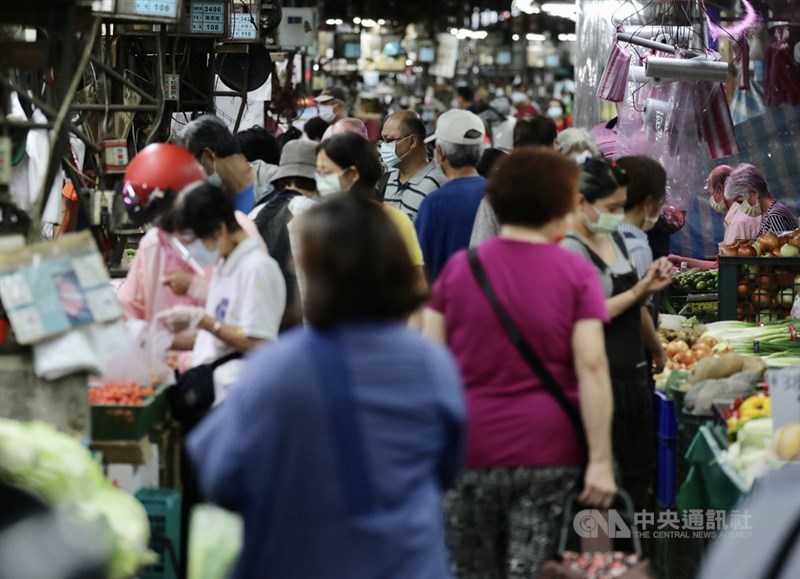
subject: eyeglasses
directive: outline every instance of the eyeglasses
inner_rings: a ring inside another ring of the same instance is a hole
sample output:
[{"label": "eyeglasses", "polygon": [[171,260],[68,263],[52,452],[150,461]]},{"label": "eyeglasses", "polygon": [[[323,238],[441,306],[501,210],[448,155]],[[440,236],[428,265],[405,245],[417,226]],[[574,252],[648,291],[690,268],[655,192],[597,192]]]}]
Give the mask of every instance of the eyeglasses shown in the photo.
[{"label": "eyeglasses", "polygon": [[378,145],[380,146],[384,144],[395,144],[401,142],[414,135],[406,135],[408,136],[392,139],[382,139],[378,141]]},{"label": "eyeglasses", "polygon": [[597,158],[592,158],[587,160],[583,163],[583,167],[587,169],[596,169],[605,168],[610,171],[619,185],[622,186],[629,184],[630,179],[626,171],[615,162],[617,161],[609,161],[605,159]]}]

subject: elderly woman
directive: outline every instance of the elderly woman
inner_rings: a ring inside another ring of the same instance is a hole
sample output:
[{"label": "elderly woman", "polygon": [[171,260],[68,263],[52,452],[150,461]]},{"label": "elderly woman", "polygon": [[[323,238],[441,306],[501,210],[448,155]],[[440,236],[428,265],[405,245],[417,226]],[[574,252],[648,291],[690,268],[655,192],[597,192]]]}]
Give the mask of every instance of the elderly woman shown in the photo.
[{"label": "elderly woman", "polygon": [[594,139],[586,129],[576,128],[566,128],[557,135],[555,147],[557,151],[569,156],[579,164],[581,164],[591,157],[600,157],[601,153]]},{"label": "elderly woman", "polygon": [[402,323],[425,299],[416,283],[415,269],[399,234],[380,204],[355,196],[341,196],[316,206],[300,218],[300,256],[307,278],[306,314],[311,330],[286,333],[278,345],[256,352],[225,404],[216,409],[190,436],[189,447],[206,498],[243,515],[245,527],[244,545],[234,578],[256,578],[372,579],[378,577],[417,579],[446,579],[451,577],[444,541],[441,493],[453,484],[460,465],[465,411],[458,372],[446,349],[425,339]]},{"label": "elderly woman", "polygon": [[770,232],[779,233],[796,229],[798,225],[798,219],[784,204],[772,197],[762,173],[753,165],[745,163],[738,166],[732,171],[725,184],[724,196],[727,201],[732,202],[741,201],[741,212],[750,217],[761,216],[761,224],[758,235]]},{"label": "elderly woman", "polygon": [[[616,490],[610,461],[611,390],[602,329],[608,317],[599,280],[589,262],[553,244],[566,230],[577,192],[579,169],[570,159],[551,150],[527,148],[503,158],[487,184],[486,194],[502,225],[500,235],[479,245],[476,254],[498,299],[518,327],[530,348],[540,357],[571,409],[569,414],[518,351],[473,274],[466,251],[453,255],[435,284],[432,299],[425,313],[424,333],[447,343],[458,361],[465,384],[468,410],[467,470],[446,500],[448,543],[459,578],[510,577],[536,577],[540,566],[554,555],[563,504],[569,492],[580,489],[583,504],[608,506]],[[584,452],[584,436],[571,420],[581,420],[589,455]],[[534,182],[538,186],[524,189],[518,184]],[[582,480],[580,466],[588,465]]]}]

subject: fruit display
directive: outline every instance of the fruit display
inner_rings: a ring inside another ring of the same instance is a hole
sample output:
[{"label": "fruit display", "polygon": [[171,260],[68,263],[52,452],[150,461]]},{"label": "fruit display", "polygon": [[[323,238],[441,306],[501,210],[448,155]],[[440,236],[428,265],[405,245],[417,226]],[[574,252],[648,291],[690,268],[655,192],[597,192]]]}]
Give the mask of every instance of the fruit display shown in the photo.
[{"label": "fruit display", "polygon": [[100,386],[90,388],[89,393],[89,400],[92,405],[141,406],[145,404],[146,398],[151,397],[155,394],[155,389],[151,387],[141,387],[134,383],[107,383]]},{"label": "fruit display", "polygon": [[100,466],[77,440],[42,422],[19,422],[14,420],[0,419],[0,480],[32,493],[55,508],[72,522],[82,527],[88,536],[107,539],[108,563],[107,578],[112,579],[126,579],[135,576],[139,567],[153,563],[158,557],[148,549],[150,530],[147,514],[141,504],[133,497],[123,491],[116,489],[104,475]]},{"label": "fruit display", "polygon": [[800,257],[800,228],[790,233],[781,235],[770,232],[764,234],[755,240],[740,240],[734,243],[720,246],[720,255],[727,257]]},{"label": "fruit display", "polygon": [[800,422],[785,425],[774,434],[773,441],[773,451],[778,460],[787,461],[791,461],[800,460]]},{"label": "fruit display", "polygon": [[694,268],[687,271],[676,274],[673,279],[673,284],[686,293],[713,293],[718,291],[718,270],[702,270],[698,268]]},{"label": "fruit display", "polygon": [[769,394],[763,392],[746,398],[742,397],[737,398],[731,405],[724,415],[728,434],[731,440],[735,440],[738,432],[746,423],[752,420],[771,416],[771,406]]}]

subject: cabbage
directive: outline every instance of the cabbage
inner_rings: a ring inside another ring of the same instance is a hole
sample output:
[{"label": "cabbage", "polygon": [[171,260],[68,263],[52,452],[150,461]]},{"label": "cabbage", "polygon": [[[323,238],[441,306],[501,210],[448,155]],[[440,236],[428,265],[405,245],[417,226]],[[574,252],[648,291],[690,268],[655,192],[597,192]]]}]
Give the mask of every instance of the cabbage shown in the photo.
[{"label": "cabbage", "polygon": [[109,579],[120,579],[133,576],[139,566],[154,562],[154,554],[148,550],[149,526],[147,515],[142,505],[134,498],[123,491],[114,488],[104,476],[101,467],[92,458],[89,452],[74,438],[60,432],[50,425],[42,422],[25,423],[0,418],[0,480],[27,490],[39,496],[46,502],[80,522],[90,536],[112,535]]},{"label": "cabbage", "polygon": [[92,490],[109,484],[105,478],[101,469],[88,452],[77,440],[58,431],[50,425],[42,422],[23,423],[0,418],[0,476],[9,483],[16,484],[32,492],[51,504],[85,498]]},{"label": "cabbage", "polygon": [[774,428],[772,418],[760,418],[746,422],[737,433],[737,440],[741,445],[744,453],[749,449],[765,449],[771,446]]},{"label": "cabbage", "polygon": [[188,563],[188,579],[224,579],[230,576],[229,571],[240,553],[243,542],[243,523],[240,516],[212,505],[204,504],[193,508],[190,524]]}]

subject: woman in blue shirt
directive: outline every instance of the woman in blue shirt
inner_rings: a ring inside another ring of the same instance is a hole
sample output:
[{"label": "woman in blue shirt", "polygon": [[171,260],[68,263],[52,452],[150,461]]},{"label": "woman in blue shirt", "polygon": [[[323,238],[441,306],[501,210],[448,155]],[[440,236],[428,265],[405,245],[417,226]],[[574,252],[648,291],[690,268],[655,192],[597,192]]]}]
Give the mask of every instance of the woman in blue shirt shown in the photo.
[{"label": "woman in blue shirt", "polygon": [[446,350],[405,327],[404,320],[425,298],[416,285],[414,268],[400,236],[379,204],[349,196],[323,203],[301,216],[300,257],[308,281],[305,310],[311,329],[290,331],[280,342],[257,352],[247,363],[237,388],[193,432],[188,443],[202,489],[210,501],[243,514],[246,540],[235,576],[264,578],[437,579],[451,577],[444,540],[441,493],[453,484],[461,463],[465,411],[458,371]]}]

